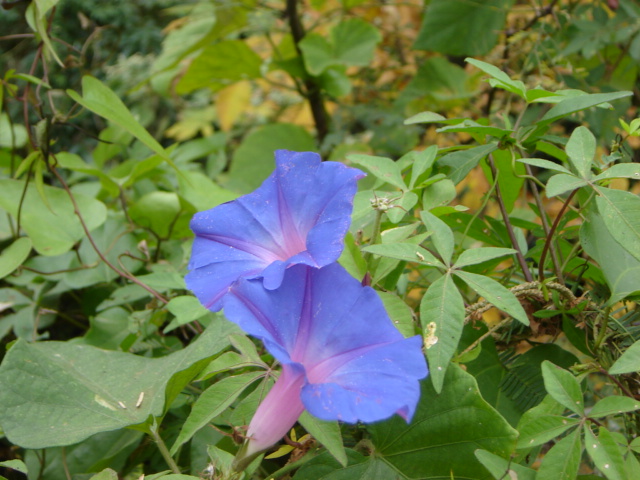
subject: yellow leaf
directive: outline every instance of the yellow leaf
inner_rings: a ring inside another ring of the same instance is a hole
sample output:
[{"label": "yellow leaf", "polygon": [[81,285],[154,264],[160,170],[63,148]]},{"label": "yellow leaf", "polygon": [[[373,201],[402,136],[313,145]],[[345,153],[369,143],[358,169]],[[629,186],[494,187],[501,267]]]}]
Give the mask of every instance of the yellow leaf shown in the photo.
[{"label": "yellow leaf", "polygon": [[295,447],[288,445],[282,445],[273,453],[265,457],[267,459],[272,459],[281,457],[286,455],[295,449],[293,448]]},{"label": "yellow leaf", "polygon": [[220,126],[223,131],[229,131],[242,113],[246,111],[250,103],[251,91],[251,85],[249,81],[239,81],[225,88],[218,93],[216,104],[217,109],[218,119]]}]

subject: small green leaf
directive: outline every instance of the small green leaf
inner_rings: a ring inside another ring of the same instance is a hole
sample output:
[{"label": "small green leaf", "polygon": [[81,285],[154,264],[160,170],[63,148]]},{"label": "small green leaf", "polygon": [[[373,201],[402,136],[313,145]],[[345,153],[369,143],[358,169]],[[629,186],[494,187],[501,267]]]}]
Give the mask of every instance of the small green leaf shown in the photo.
[{"label": "small green leaf", "polygon": [[542,362],[542,372],[546,391],[557,401],[568,409],[582,416],[584,415],[584,407],[583,398],[580,386],[576,378],[569,372],[559,367],[548,361]]},{"label": "small green leaf", "polygon": [[519,436],[517,446],[518,449],[525,449],[534,447],[545,443],[557,437],[560,437],[564,432],[580,423],[580,419],[559,416],[557,415],[541,415],[529,421],[518,426]]},{"label": "small green leaf", "polygon": [[199,430],[205,426],[214,418],[223,412],[239,397],[241,393],[255,381],[264,376],[264,372],[258,371],[227,377],[215,383],[202,392],[194,404],[189,415],[185,421],[179,434],[171,448],[171,454],[174,455],[180,446],[188,441]]},{"label": "small green leaf", "polygon": [[396,187],[403,191],[407,190],[407,187],[402,178],[400,167],[392,160],[388,158],[361,154],[352,154],[347,156],[347,160],[356,165],[364,168],[379,179]]},{"label": "small green leaf", "polygon": [[501,284],[489,277],[459,270],[453,273],[460,278],[481,296],[497,308],[505,312],[525,325],[529,325],[529,321],[526,313],[515,295]]},{"label": "small green leaf", "polygon": [[106,468],[100,472],[92,476],[91,476],[89,480],[117,480],[118,478],[118,473],[112,469],[110,468]]},{"label": "small green leaf", "polygon": [[640,165],[637,163],[625,163],[621,164],[617,164],[612,166],[603,172],[593,178],[593,181],[597,181],[601,180],[617,178],[628,178],[633,179],[640,180]]},{"label": "small green leaf", "polygon": [[10,274],[21,265],[28,257],[32,247],[32,241],[27,237],[20,237],[3,250],[0,253],[0,280]]},{"label": "small green leaf", "polygon": [[570,171],[561,165],[548,160],[536,158],[523,158],[518,160],[518,162],[523,163],[541,168],[571,175]]},{"label": "small green leaf", "polygon": [[436,250],[440,255],[446,265],[450,265],[453,253],[454,245],[454,240],[453,233],[450,227],[439,218],[427,211],[422,211],[420,214],[422,220],[428,230],[432,232],[430,238]]},{"label": "small green leaf", "polygon": [[475,248],[464,250],[459,256],[455,264],[455,268],[460,268],[485,262],[493,259],[515,254],[516,250],[508,248],[484,248]]},{"label": "small green leaf", "polygon": [[573,175],[570,175],[561,173],[553,176],[548,180],[546,187],[546,196],[549,198],[569,192],[582,187],[588,184],[586,181]]},{"label": "small green leaf", "polygon": [[451,181],[457,184],[465,178],[470,171],[478,165],[481,160],[498,148],[497,142],[495,142],[447,154],[440,158],[436,163],[441,166],[446,167],[451,167],[447,175]]},{"label": "small green leaf", "polygon": [[393,293],[379,291],[378,293],[391,320],[396,327],[406,338],[416,334],[413,316],[413,310],[397,295]]},{"label": "small green leaf", "polygon": [[597,402],[592,408],[589,413],[589,417],[594,418],[599,418],[611,415],[615,415],[633,411],[640,409],[640,402],[630,397],[618,396],[613,395],[604,397]]},{"label": "small green leaf", "polygon": [[640,340],[634,343],[624,351],[622,355],[616,360],[609,370],[609,374],[616,375],[640,371]]},{"label": "small green leaf", "polygon": [[28,472],[27,468],[23,461],[19,460],[6,460],[8,461],[4,461],[0,462],[0,467],[10,468],[21,473],[27,474]]},{"label": "small green leaf", "polygon": [[121,127],[133,135],[154,152],[159,155],[167,162],[175,168],[176,168],[166,151],[148,132],[135,118],[116,94],[99,80],[90,76],[83,76],[82,81],[83,96],[72,90],[67,90],[67,94],[75,101],[89,110]]},{"label": "small green leaf", "polygon": [[411,180],[409,188],[413,189],[418,178],[429,169],[431,169],[438,153],[438,145],[433,145],[419,152],[413,152],[413,159],[411,173]]},{"label": "small green leaf", "polygon": [[622,247],[637,259],[640,260],[640,196],[627,191],[608,189],[610,188],[598,188],[597,190],[600,195],[596,197],[596,202],[600,213],[609,232]]},{"label": "small green leaf", "polygon": [[575,172],[583,179],[588,180],[591,176],[591,165],[596,153],[596,139],[589,129],[583,126],[579,126],[573,131],[565,148],[569,161]]},{"label": "small green leaf", "polygon": [[327,422],[319,419],[311,415],[305,410],[298,420],[305,430],[321,443],[342,466],[346,466],[348,461],[346,452],[344,448],[340,427],[337,421]]},{"label": "small green leaf", "polygon": [[180,326],[191,322],[200,318],[209,313],[207,309],[203,307],[199,300],[195,296],[185,295],[172,298],[166,306],[169,311],[176,317],[163,331],[164,334]]},{"label": "small green leaf", "polygon": [[409,125],[421,123],[438,123],[459,122],[461,119],[455,119],[449,120],[445,117],[435,112],[425,111],[412,116],[404,121],[404,125]]},{"label": "small green leaf", "polygon": [[430,252],[423,248],[414,244],[406,242],[401,243],[383,244],[370,245],[363,248],[363,252],[373,253],[373,254],[416,263],[427,266],[445,269],[445,266],[434,256]]},{"label": "small green leaf", "polygon": [[580,428],[575,430],[563,438],[552,447],[545,455],[539,468],[536,476],[536,480],[575,480],[580,466],[580,461],[582,453],[582,445],[580,433]]},{"label": "small green leaf", "polygon": [[520,96],[524,99],[526,99],[526,88],[523,82],[518,80],[513,80],[504,72],[497,67],[491,64],[471,58],[466,58],[465,61],[470,64],[490,75],[494,81],[491,86],[496,86]]},{"label": "small green leaf", "polygon": [[608,102],[632,96],[634,92],[626,91],[620,92],[591,94],[569,97],[561,101],[547,112],[538,123],[538,125],[546,125],[576,112]]},{"label": "small green leaf", "polygon": [[624,460],[622,454],[621,449],[617,444],[610,433],[604,426],[600,426],[598,437],[595,436],[589,426],[585,424],[584,429],[586,450],[596,466],[609,480],[626,480]]},{"label": "small green leaf", "polygon": [[[437,393],[441,391],[448,366],[457,348],[463,330],[465,312],[463,299],[453,281],[452,276],[447,274],[440,277],[431,284],[422,298],[420,306],[420,316],[422,327],[427,339],[425,347],[430,369],[430,378]],[[435,324],[435,330],[431,325]]]},{"label": "small green leaf", "polygon": [[517,480],[535,480],[536,474],[535,470],[526,467],[482,449],[478,449],[474,453],[478,460],[493,476],[497,480],[508,479],[513,478]]}]

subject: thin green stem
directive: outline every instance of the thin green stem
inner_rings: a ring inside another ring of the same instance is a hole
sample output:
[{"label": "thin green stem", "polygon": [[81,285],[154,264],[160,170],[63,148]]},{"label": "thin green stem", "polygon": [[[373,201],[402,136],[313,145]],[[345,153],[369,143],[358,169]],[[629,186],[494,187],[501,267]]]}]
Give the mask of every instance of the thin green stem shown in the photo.
[{"label": "thin green stem", "polygon": [[610,313],[612,308],[609,304],[605,309],[600,315],[598,321],[599,325],[599,329],[598,335],[594,344],[594,351],[598,350],[604,340],[606,336]]},{"label": "thin green stem", "polygon": [[161,454],[170,468],[173,473],[177,474],[181,474],[180,469],[171,455],[166,445],[159,434],[157,426],[153,426],[150,430],[151,435],[155,441]]}]

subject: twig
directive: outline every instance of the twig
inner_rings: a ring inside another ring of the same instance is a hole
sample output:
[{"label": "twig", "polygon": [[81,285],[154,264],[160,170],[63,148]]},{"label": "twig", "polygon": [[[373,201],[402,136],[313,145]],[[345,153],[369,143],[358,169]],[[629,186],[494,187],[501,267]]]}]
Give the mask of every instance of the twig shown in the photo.
[{"label": "twig", "polygon": [[[328,133],[328,116],[320,89],[319,84],[311,77],[304,79],[305,91],[305,95],[309,103],[312,113],[317,132],[318,142],[321,144]],[[299,44],[305,36],[305,32],[297,11],[297,4],[298,0],[286,0],[285,14],[288,18],[289,24],[296,50],[301,57],[302,55]]]},{"label": "twig", "polygon": [[[496,181],[495,190],[496,196],[503,219],[513,248],[516,250],[516,255],[526,281],[528,282],[532,282],[533,278],[517,241],[514,230],[509,218],[502,196],[499,184]],[[498,174],[492,154],[488,154],[488,159],[493,177],[496,179]]]},{"label": "twig", "polygon": [[[547,252],[551,250],[553,238],[560,222],[571,201],[579,189],[574,189],[565,201],[560,211],[557,215],[552,226],[548,233],[540,258],[538,276],[540,282],[544,281],[544,266]],[[557,264],[554,261],[554,269],[559,282],[564,284],[564,280],[562,276],[562,272]],[[542,217],[544,216],[544,212],[540,212]]]}]

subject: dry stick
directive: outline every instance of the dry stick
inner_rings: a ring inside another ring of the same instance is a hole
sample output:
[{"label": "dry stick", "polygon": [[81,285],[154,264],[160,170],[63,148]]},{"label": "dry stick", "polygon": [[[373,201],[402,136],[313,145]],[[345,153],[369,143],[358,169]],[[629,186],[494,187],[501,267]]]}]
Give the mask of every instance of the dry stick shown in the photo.
[{"label": "dry stick", "polygon": [[[557,215],[551,228],[547,234],[547,236],[540,258],[538,273],[538,278],[541,283],[544,279],[544,266],[547,252],[550,251],[553,257],[554,253],[552,247],[553,236],[554,236],[560,222],[571,201],[578,190],[575,188],[567,198],[560,211]],[[564,283],[564,279],[562,277],[561,272],[554,261],[554,267],[556,270],[556,275],[560,283]],[[543,216],[543,212],[541,212],[541,216]]]},{"label": "dry stick", "polygon": [[[308,77],[304,82],[306,93],[306,97],[309,103],[312,113],[317,132],[318,141],[321,144],[328,133],[328,116],[319,86],[314,79]],[[301,57],[302,53],[299,47],[299,42],[305,37],[305,32],[297,11],[297,0],[287,0],[285,10],[289,23],[296,50]]]},{"label": "dry stick", "polygon": [[75,198],[64,180],[60,175],[55,168],[50,166],[49,169],[59,181],[68,195],[74,208],[74,212],[78,218],[85,233],[95,252],[105,264],[120,276],[127,279],[143,288],[164,304],[168,304],[168,300],[158,292],[141,281],[131,274],[130,274],[119,269],[107,259],[96,244],[88,229],[82,216]]},{"label": "dry stick", "polygon": [[[496,181],[495,190],[497,199],[502,216],[511,242],[513,247],[516,251],[516,255],[526,281],[528,282],[532,282],[533,278],[527,266],[526,261],[518,244],[513,227],[511,223],[501,194],[500,185]],[[490,167],[494,179],[496,179],[498,174],[492,154],[488,154],[488,158]]]}]

